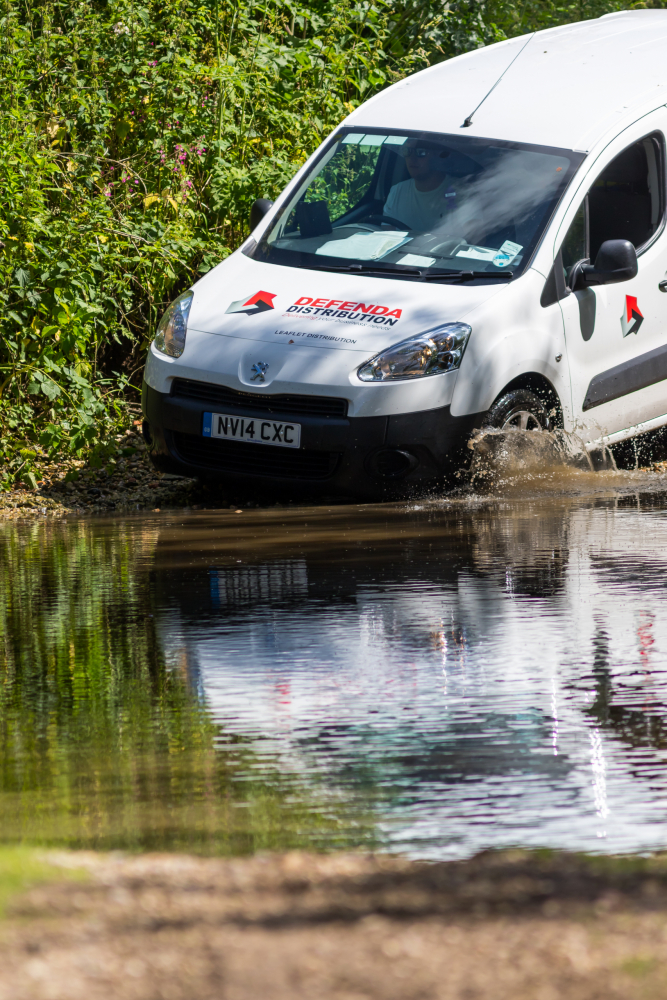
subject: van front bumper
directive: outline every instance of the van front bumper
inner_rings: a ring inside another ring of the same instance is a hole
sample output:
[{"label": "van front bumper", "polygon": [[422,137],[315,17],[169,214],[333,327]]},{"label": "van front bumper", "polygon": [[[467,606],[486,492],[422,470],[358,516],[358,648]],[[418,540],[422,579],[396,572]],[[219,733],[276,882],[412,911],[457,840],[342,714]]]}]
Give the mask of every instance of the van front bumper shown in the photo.
[{"label": "van front bumper", "polygon": [[221,412],[266,419],[266,412],[253,412],[252,404],[230,405],[228,400],[222,405],[176,393],[160,393],[144,381],[142,395],[144,432],[154,466],[164,472],[239,486],[304,493],[356,495],[365,497],[406,496],[441,483],[465,463],[467,442],[473,429],[481,425],[482,413],[453,418],[448,407],[384,416],[350,418],[342,415],[311,415],[277,408],[270,413],[272,418],[301,424],[301,447],[295,449],[203,437],[204,412]]}]

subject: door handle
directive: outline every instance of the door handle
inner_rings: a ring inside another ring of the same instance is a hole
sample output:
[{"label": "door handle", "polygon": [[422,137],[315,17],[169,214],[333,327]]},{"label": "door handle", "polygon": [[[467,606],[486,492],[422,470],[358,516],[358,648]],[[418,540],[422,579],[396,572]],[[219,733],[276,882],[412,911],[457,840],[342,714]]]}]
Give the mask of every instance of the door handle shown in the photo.
[{"label": "door handle", "polygon": [[659,282],[658,287],[661,292],[666,293],[667,293],[667,279],[663,279],[663,280]]}]

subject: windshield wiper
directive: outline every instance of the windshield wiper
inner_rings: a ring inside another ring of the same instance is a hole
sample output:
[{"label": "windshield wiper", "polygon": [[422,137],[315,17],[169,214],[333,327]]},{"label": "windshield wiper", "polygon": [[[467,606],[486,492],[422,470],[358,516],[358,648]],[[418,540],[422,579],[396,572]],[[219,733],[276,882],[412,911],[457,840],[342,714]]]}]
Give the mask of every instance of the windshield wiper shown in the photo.
[{"label": "windshield wiper", "polygon": [[421,277],[423,281],[450,280],[471,281],[479,278],[496,279],[511,279],[514,273],[510,271],[497,273],[489,272],[474,272],[470,271],[450,272],[445,271],[441,272],[423,272]]},{"label": "windshield wiper", "polygon": [[356,264],[342,266],[322,264],[314,265],[299,265],[309,268],[341,273],[361,273],[390,274],[398,276],[413,276],[423,281],[441,281],[445,280],[460,281],[470,281],[478,278],[497,279],[511,279],[514,272],[506,271],[498,273],[463,271],[447,271],[435,272],[412,268],[381,267],[376,265]]},{"label": "windshield wiper", "polygon": [[356,264],[343,266],[315,264],[317,265],[300,265],[308,268],[345,273],[370,273],[412,275],[419,277],[423,273],[418,269],[400,269],[392,267],[384,267],[372,265]]}]

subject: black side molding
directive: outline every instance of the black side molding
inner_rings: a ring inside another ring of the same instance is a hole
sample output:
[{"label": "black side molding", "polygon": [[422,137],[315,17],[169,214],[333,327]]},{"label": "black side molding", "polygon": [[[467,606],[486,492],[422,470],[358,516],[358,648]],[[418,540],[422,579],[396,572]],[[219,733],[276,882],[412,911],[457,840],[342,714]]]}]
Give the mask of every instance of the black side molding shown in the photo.
[{"label": "black side molding", "polygon": [[585,411],[667,379],[667,345],[623,363],[597,375],[590,382],[582,408]]}]

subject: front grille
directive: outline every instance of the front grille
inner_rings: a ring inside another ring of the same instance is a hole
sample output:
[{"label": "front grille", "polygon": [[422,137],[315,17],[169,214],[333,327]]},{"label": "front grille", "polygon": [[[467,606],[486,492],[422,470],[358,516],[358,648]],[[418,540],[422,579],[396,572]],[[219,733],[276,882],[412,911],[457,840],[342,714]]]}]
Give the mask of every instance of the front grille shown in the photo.
[{"label": "front grille", "polygon": [[277,478],[312,480],[328,479],[334,472],[340,456],[336,453],[280,448],[266,445],[218,440],[175,432],[173,436],[178,455],[186,462],[202,468],[216,471]]},{"label": "front grille", "polygon": [[345,418],[347,414],[347,400],[338,398],[288,394],[266,395],[242,392],[222,386],[186,379],[175,379],[172,386],[172,396],[191,399],[226,408],[241,408],[259,412],[326,417]]}]

